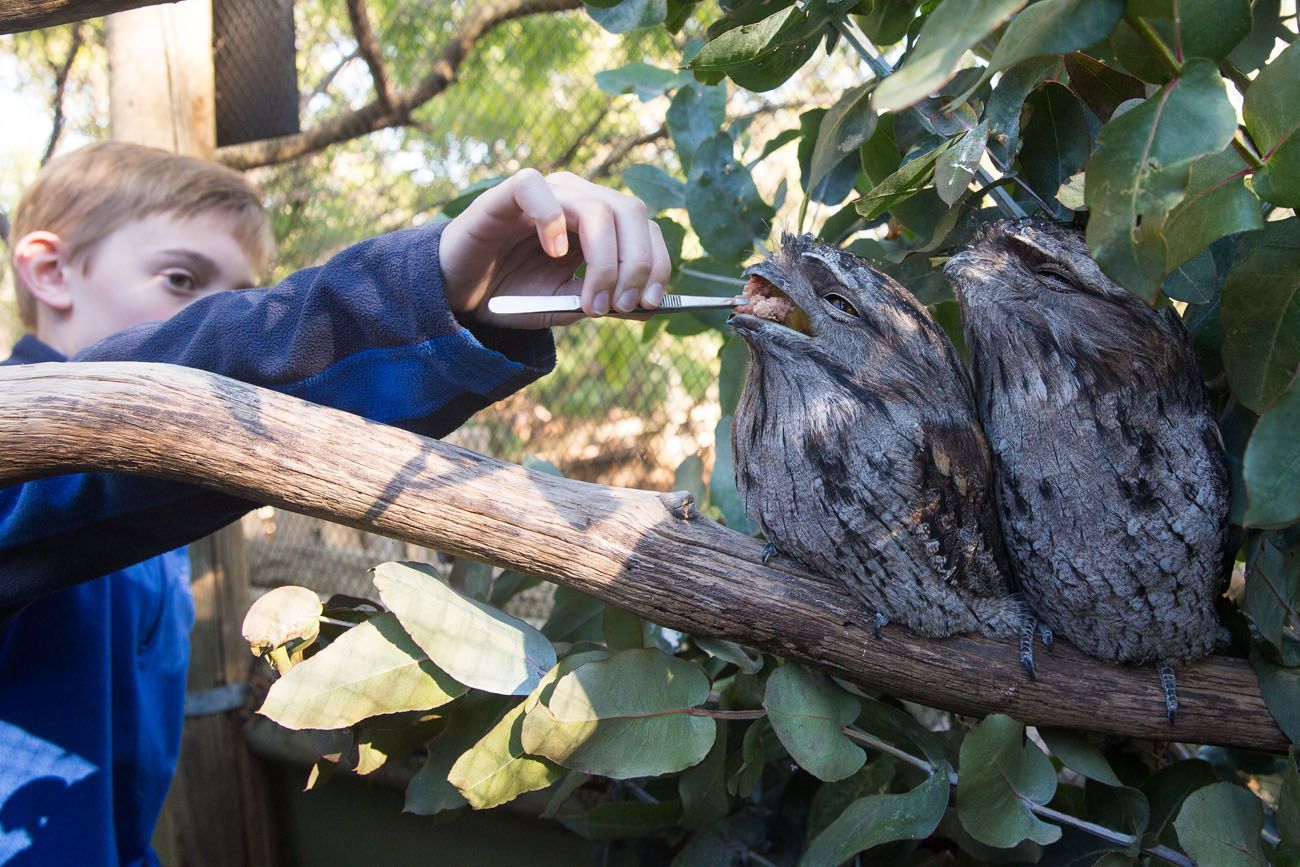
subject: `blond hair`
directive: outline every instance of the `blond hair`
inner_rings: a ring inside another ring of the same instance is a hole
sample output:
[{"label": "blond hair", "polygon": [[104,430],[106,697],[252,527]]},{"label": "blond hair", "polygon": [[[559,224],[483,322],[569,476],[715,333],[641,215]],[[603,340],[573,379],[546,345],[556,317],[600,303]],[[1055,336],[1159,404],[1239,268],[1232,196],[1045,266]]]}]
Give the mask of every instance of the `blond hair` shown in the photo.
[{"label": "blond hair", "polygon": [[[24,194],[14,214],[9,236],[14,242],[33,231],[50,231],[62,238],[70,263],[86,264],[99,242],[127,223],[157,214],[167,214],[186,219],[208,214],[230,217],[233,237],[240,243],[258,273],[264,270],[274,247],[270,223],[257,191],[241,174],[217,164],[141,145],[118,142],[99,142],[49,161]],[[26,327],[35,327],[36,302],[15,269],[15,290],[20,318]]]}]

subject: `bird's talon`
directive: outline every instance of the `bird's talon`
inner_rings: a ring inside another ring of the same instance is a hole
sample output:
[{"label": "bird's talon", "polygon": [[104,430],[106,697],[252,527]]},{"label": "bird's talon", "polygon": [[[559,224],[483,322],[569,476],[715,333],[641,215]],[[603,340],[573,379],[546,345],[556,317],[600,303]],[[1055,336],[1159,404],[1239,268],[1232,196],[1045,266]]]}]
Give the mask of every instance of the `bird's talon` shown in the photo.
[{"label": "bird's talon", "polygon": [[778,548],[775,543],[770,541],[766,543],[761,556],[761,561],[765,566],[769,561],[770,559],[780,553]]},{"label": "bird's talon", "polygon": [[881,637],[881,632],[883,627],[888,624],[889,620],[883,612],[876,611],[874,615],[873,620],[873,635],[878,641]]}]

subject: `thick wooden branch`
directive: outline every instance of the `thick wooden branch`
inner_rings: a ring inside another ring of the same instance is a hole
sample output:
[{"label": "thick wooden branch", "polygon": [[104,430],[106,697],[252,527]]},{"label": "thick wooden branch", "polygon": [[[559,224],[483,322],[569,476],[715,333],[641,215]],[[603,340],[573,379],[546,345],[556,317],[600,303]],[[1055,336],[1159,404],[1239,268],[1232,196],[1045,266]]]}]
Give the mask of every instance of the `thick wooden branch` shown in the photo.
[{"label": "thick wooden branch", "polygon": [[357,48],[370,71],[377,98],[385,111],[391,114],[396,112],[397,100],[391,82],[383,65],[381,48],[370,23],[367,0],[347,0],[346,5]]},{"label": "thick wooden branch", "polygon": [[216,152],[216,160],[230,167],[242,170],[283,162],[322,150],[326,147],[388,127],[402,125],[414,110],[444,91],[457,80],[459,68],[476,43],[497,27],[511,20],[537,14],[558,12],[581,8],[581,0],[493,0],[485,3],[471,4],[468,16],[431,64],[430,71],[413,86],[393,93],[391,106],[384,105],[388,100],[377,98],[357,109],[334,116],[300,133],[220,148]]},{"label": "thick wooden branch", "polygon": [[102,16],[145,6],[177,2],[177,0],[0,0],[0,34],[4,34],[39,29]]},{"label": "thick wooden branch", "polygon": [[1100,663],[1061,643],[1038,655],[1039,680],[1031,682],[1019,666],[1015,646],[967,636],[932,642],[890,626],[875,640],[864,608],[836,583],[779,563],[760,565],[761,543],[698,515],[689,495],[613,488],[552,477],[351,415],[199,371],[160,365],[64,363],[0,368],[0,485],[62,472],[108,470],[178,479],[525,572],[542,574],[672,628],[703,636],[721,637],[812,664],[864,686],[963,714],[1003,712],[1031,724],[1067,727],[1133,737],[1282,751],[1288,744],[1263,703],[1253,671],[1245,661],[1214,656],[1179,671],[1181,707],[1176,727],[1167,725],[1155,671]]}]

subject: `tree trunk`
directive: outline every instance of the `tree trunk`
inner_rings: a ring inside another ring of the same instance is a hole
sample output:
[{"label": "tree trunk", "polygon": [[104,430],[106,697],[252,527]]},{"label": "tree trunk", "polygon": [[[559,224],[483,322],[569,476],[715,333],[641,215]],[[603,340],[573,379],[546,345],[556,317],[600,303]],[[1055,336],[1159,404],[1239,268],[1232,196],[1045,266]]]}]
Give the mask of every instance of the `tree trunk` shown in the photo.
[{"label": "tree trunk", "polygon": [[1265,708],[1254,674],[1246,661],[1215,656],[1179,670],[1181,707],[1176,726],[1168,725],[1155,670],[1126,668],[1086,657],[1062,642],[1038,655],[1038,680],[1030,681],[1018,664],[1016,646],[975,637],[925,640],[894,626],[874,640],[867,611],[835,581],[811,575],[778,558],[769,567],[760,564],[761,543],[698,515],[689,496],[613,488],[548,476],[344,413],[204,372],[160,365],[67,363],[0,370],[0,485],[60,472],[106,470],[177,479],[548,578],[677,630],[730,640],[811,664],[856,683],[960,714],[1006,713],[1027,723],[1073,728],[1129,737],[1224,745],[1259,750],[1283,750],[1289,744]]}]

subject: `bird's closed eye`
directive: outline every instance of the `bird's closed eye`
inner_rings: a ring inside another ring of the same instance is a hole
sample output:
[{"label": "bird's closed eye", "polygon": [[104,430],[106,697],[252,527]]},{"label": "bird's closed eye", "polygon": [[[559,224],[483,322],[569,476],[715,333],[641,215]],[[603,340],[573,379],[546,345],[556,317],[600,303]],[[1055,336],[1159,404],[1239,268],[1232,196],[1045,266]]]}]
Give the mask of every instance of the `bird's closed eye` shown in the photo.
[{"label": "bird's closed eye", "polygon": [[1038,278],[1050,289],[1061,292],[1072,292],[1077,290],[1075,283],[1068,274],[1058,269],[1046,266],[1040,266],[1036,271]]},{"label": "bird's closed eye", "polygon": [[823,297],[824,301],[839,310],[855,317],[859,317],[859,313],[850,301],[838,294],[830,293]]}]

